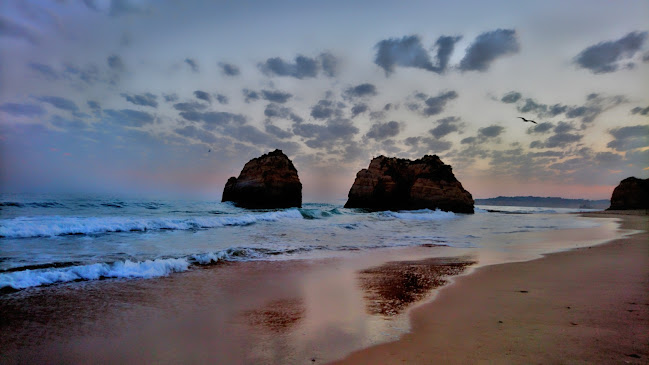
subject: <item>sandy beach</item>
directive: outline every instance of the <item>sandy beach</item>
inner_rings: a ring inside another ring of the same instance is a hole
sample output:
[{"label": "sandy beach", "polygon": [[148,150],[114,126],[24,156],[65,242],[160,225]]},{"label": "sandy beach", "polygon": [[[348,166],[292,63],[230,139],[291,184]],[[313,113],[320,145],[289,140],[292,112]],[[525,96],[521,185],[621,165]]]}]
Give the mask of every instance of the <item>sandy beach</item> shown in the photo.
[{"label": "sandy beach", "polygon": [[[579,248],[530,261],[490,265],[495,262],[520,261],[529,251],[503,257],[479,255],[478,251],[433,245],[358,253],[342,258],[226,263],[161,278],[146,280],[103,280],[34,288],[5,296],[0,303],[0,350],[2,363],[122,363],[145,362],[170,363],[325,363],[342,359],[340,363],[588,363],[645,363],[649,356],[649,240],[647,216],[601,214],[603,227],[528,234],[524,237],[545,238],[536,244],[542,248],[564,237],[581,237]],[[616,220],[620,220],[620,230],[643,232],[591,248],[587,243],[601,243]]]},{"label": "sandy beach", "polygon": [[[489,266],[478,269],[471,275],[460,277],[451,285],[442,289],[434,301],[416,308],[412,313],[412,333],[407,334],[398,341],[373,347],[353,354],[337,364],[496,363],[628,363],[646,364],[649,359],[649,239],[647,216],[625,215],[622,222],[622,228],[645,230],[630,237],[601,245],[553,254],[534,261]],[[616,213],[599,213],[592,216],[613,217]]]}]

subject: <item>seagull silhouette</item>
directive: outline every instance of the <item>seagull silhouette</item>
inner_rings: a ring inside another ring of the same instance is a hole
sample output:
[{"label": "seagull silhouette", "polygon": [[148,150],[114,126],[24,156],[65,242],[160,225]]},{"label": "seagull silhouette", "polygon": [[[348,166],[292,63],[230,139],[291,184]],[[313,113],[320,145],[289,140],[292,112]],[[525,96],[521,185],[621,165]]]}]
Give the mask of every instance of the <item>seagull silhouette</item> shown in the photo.
[{"label": "seagull silhouette", "polygon": [[539,124],[538,123],[532,120],[526,119],[522,117],[517,117],[521,119],[525,122],[530,122],[535,124]]}]

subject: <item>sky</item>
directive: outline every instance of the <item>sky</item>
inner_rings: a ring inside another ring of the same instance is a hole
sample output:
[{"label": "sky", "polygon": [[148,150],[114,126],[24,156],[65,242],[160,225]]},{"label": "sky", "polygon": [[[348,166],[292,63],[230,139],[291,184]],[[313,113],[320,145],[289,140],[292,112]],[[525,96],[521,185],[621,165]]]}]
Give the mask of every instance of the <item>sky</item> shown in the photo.
[{"label": "sky", "polygon": [[[59,1],[4,0],[0,2],[0,192],[97,192],[145,194],[192,194],[219,198],[229,176],[237,176],[248,159],[281,148],[294,162],[303,185],[304,202],[345,198],[357,172],[378,155],[415,159],[431,153],[440,156],[474,198],[521,195],[608,199],[617,183],[628,176],[649,178],[649,2],[643,1],[353,1],[245,1],[99,0]],[[519,116],[538,122],[524,122]]]}]

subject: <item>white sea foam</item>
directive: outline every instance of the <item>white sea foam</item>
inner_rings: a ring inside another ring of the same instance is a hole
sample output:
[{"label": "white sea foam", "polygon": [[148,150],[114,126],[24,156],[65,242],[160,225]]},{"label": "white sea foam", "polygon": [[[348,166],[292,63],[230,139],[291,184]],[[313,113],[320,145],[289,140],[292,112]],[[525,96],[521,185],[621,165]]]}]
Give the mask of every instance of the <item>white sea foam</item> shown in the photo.
[{"label": "white sea foam", "polygon": [[170,258],[168,259],[159,259],[136,262],[128,260],[111,263],[100,263],[62,268],[56,268],[20,271],[5,273],[0,273],[0,288],[7,287],[11,287],[15,289],[22,289],[30,287],[81,280],[96,280],[102,278],[148,278],[164,276],[174,272],[179,272],[186,271],[190,264],[186,258]]},{"label": "white sea foam", "polygon": [[0,274],[0,288],[7,287],[18,289],[73,281],[88,280],[96,280],[104,278],[150,278],[164,276],[176,272],[182,272],[187,270],[193,265],[207,265],[217,263],[221,261],[246,261],[264,258],[270,255],[289,254],[295,251],[307,251],[324,248],[320,246],[313,247],[273,249],[267,248],[235,247],[220,251],[195,254],[184,257],[149,260],[135,262],[130,260],[120,261],[112,263],[98,263],[60,268],[55,267],[31,270],[13,271]]},{"label": "white sea foam", "polygon": [[75,234],[96,234],[110,232],[120,232],[158,230],[166,229],[175,230],[183,230],[203,228],[210,228],[228,226],[241,226],[253,224],[262,221],[276,221],[284,219],[303,219],[302,215],[298,209],[287,209],[287,210],[248,214],[233,216],[173,218],[169,217],[153,218],[131,217],[75,217],[53,216],[22,217],[0,220],[0,237],[20,238],[25,237],[53,236]]},{"label": "white sea foam", "polygon": [[401,211],[397,212],[389,211],[381,212],[379,215],[383,217],[403,219],[406,220],[443,220],[452,219],[458,216],[455,213],[442,211],[438,209],[433,211],[429,209],[420,209],[422,210],[405,211]]}]

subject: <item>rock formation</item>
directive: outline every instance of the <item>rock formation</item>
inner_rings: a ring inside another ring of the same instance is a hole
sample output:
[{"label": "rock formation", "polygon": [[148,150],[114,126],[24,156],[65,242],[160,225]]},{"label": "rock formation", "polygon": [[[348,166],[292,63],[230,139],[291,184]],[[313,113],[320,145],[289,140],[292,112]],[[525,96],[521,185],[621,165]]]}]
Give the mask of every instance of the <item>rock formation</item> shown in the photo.
[{"label": "rock formation", "polygon": [[474,201],[471,194],[463,188],[452,172],[451,166],[445,164],[435,155],[428,155],[414,161],[406,159],[391,158],[380,156],[373,159],[367,169],[363,169],[358,172],[354,183],[349,192],[345,208],[366,208],[380,210],[407,210],[428,208],[461,213],[474,213]]},{"label": "rock formation", "polygon": [[278,208],[301,207],[302,197],[302,185],[298,176],[297,171],[292,162],[281,150],[277,150],[253,159],[246,163],[238,178],[232,177],[228,179],[223,192],[222,202],[231,201],[238,206],[246,208]]},{"label": "rock formation", "polygon": [[610,207],[606,210],[620,210],[643,209],[649,209],[649,179],[639,179],[632,176],[621,181],[619,185],[614,190],[612,194]]}]

